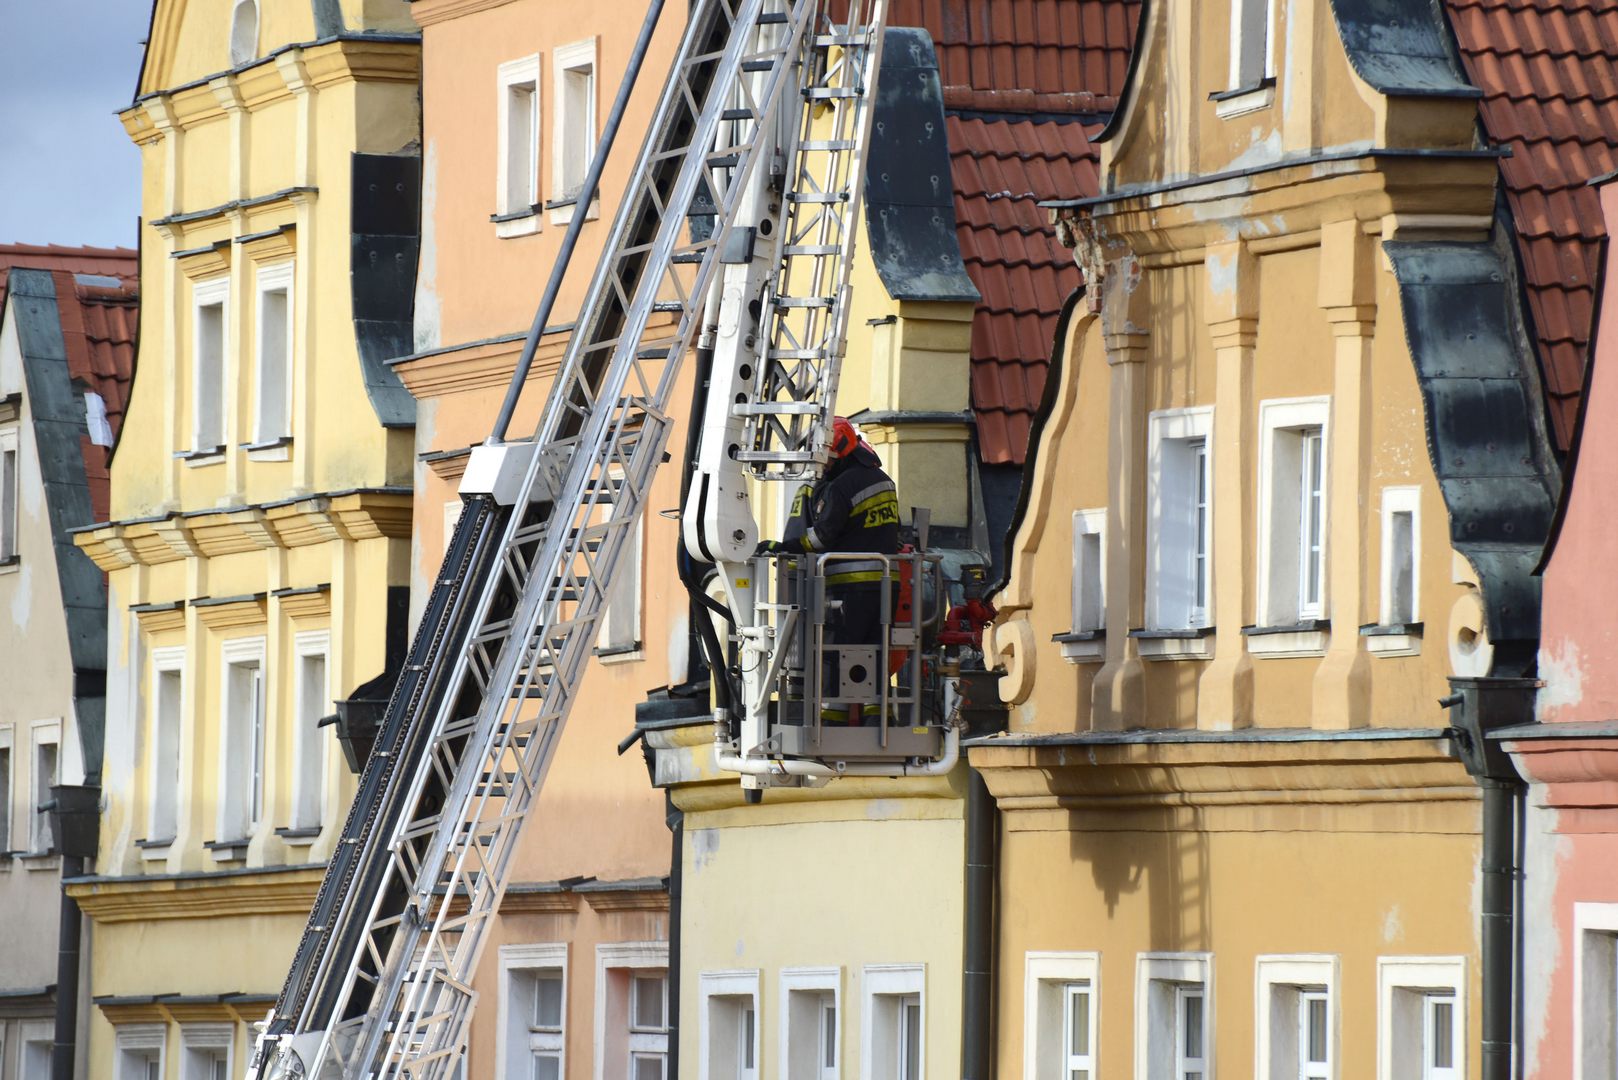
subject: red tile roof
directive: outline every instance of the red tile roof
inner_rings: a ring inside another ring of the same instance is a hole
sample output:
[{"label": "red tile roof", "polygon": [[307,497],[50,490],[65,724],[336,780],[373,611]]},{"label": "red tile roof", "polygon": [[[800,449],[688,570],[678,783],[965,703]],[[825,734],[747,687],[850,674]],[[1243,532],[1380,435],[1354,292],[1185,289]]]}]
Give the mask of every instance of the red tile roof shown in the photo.
[{"label": "red tile roof", "polygon": [[[67,248],[52,246],[0,245],[0,304],[11,268],[49,270],[56,287],[58,319],[60,319],[70,378],[85,389],[98,393],[105,405],[114,443],[119,435],[133,379],[138,322],[137,253],[129,249]],[[95,446],[87,435],[80,438],[95,520],[106,520],[109,514],[109,450]]]},{"label": "red tile roof", "polygon": [[1587,181],[1618,167],[1618,5],[1609,0],[1444,0],[1470,80],[1483,91],[1482,119],[1491,141],[1511,148],[1512,155],[1501,162],[1501,173],[1516,229],[1527,293],[1558,444],[1565,449],[1573,430],[1593,321],[1594,285],[1605,230],[1598,197]]},{"label": "red tile roof", "polygon": [[1059,246],[1041,200],[1098,194],[1096,155],[1088,140],[1115,105],[1124,83],[1139,12],[1139,0],[891,0],[890,24],[926,27],[938,52],[951,151],[958,236],[967,272],[983,296],[973,324],[972,393],[981,457],[986,464],[1023,465],[1030,427],[1041,396],[1057,318],[1063,301],[1082,280],[1069,252]]}]

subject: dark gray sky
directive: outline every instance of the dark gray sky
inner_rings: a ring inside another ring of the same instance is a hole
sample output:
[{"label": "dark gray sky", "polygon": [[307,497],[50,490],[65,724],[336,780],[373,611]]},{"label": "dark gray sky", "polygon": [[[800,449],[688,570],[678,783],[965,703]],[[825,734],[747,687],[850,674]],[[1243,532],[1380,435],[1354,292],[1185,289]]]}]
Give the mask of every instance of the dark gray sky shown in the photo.
[{"label": "dark gray sky", "polygon": [[0,0],[0,205],[0,243],[135,246],[140,200],[139,154],[115,114],[132,100],[151,9],[150,0]]}]

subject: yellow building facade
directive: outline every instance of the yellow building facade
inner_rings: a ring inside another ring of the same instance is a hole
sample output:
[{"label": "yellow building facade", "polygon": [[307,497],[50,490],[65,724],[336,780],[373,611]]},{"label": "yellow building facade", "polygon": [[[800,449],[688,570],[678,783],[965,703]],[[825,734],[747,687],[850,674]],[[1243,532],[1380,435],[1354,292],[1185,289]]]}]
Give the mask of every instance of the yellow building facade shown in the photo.
[{"label": "yellow building facade", "polygon": [[1002,813],[997,991],[999,1076],[1479,1076],[1483,1068],[1482,802],[1451,681],[1523,675],[1537,630],[1537,588],[1530,575],[1557,484],[1532,349],[1517,312],[1515,269],[1495,221],[1495,159],[1476,140],[1476,96],[1449,51],[1447,30],[1426,5],[1409,5],[1398,34],[1370,34],[1350,3],[1248,4],[1147,4],[1129,85],[1101,141],[1101,194],[1054,211],[1088,280],[1065,316],[992,640],[1010,729],[969,749]]},{"label": "yellow building facade", "polygon": [[255,1022],[279,990],[353,790],[353,763],[369,752],[367,722],[405,645],[410,542],[413,402],[382,361],[409,350],[410,297],[418,240],[419,36],[401,0],[319,0],[310,4],[202,3],[157,2],[137,97],[121,116],[143,159],[142,281],[147,308],[127,426],[112,465],[111,521],[76,538],[109,578],[109,705],[102,830],[95,872],[68,885],[92,922],[90,1076],[213,1076],[245,1068]]}]

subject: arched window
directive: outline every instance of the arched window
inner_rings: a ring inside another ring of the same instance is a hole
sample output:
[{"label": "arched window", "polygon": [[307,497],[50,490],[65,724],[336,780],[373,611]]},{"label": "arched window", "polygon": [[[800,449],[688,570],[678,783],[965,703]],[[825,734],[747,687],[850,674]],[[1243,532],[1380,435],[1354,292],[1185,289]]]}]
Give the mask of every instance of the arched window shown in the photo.
[{"label": "arched window", "polygon": [[230,57],[232,66],[240,66],[256,58],[258,54],[258,8],[256,0],[237,0],[233,12],[230,39]]}]

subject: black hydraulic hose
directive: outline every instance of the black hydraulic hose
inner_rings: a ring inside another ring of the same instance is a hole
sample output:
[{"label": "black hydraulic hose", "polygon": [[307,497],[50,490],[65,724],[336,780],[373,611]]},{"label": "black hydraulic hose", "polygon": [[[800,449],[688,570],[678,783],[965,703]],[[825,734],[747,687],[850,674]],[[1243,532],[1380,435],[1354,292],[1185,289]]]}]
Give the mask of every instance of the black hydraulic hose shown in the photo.
[{"label": "black hydraulic hose", "polygon": [[591,204],[597,193],[602,173],[617,135],[663,8],[664,0],[650,0],[649,9],[587,173],[539,306],[530,327],[509,386],[490,436],[491,443],[504,441],[544,331],[552,315],[561,286]]},{"label": "black hydraulic hose", "polygon": [[[733,623],[732,613],[708,595],[694,559],[686,549],[682,536],[676,540],[676,563],[679,576],[691,599],[697,632],[710,672],[710,679],[717,707],[728,710],[733,700],[724,649],[712,622],[703,612],[710,611]],[[703,345],[696,350],[693,400],[686,441],[686,459],[682,470],[681,505],[683,511],[690,490],[692,474],[701,441],[702,421],[706,408],[714,354],[713,346]]]}]

